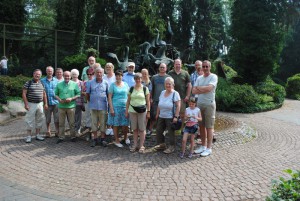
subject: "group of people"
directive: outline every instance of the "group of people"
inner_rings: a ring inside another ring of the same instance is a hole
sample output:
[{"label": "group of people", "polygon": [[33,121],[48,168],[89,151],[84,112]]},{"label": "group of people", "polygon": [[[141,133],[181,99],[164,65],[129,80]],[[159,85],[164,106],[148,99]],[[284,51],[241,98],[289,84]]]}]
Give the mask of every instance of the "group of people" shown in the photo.
[{"label": "group of people", "polygon": [[[69,122],[71,142],[75,142],[82,131],[88,130],[92,132],[90,142],[92,147],[98,145],[107,146],[106,136],[107,130],[112,130],[114,137],[114,145],[120,148],[124,147],[120,140],[120,132],[124,137],[124,144],[131,145],[130,152],[145,153],[145,148],[144,144],[146,136],[150,136],[156,123],[156,143],[155,150],[162,150],[167,154],[174,152],[176,143],[175,128],[171,125],[181,121],[185,121],[181,128],[183,135],[182,143],[181,158],[185,157],[186,144],[189,134],[191,139],[190,152],[187,157],[192,157],[194,153],[206,156],[211,154],[216,107],[215,98],[215,92],[218,79],[216,75],[210,72],[212,64],[208,61],[195,61],[195,72],[190,76],[188,72],[182,69],[182,63],[180,59],[174,60],[174,69],[167,73],[167,66],[163,62],[159,66],[159,72],[150,79],[148,69],[142,69],[140,73],[135,73],[135,63],[129,62],[125,73],[119,70],[115,72],[113,63],[106,63],[104,70],[94,57],[88,57],[88,65],[83,70],[79,81],[79,70],[63,71],[59,68],[55,68],[55,76],[53,76],[54,70],[50,65],[46,69],[46,77],[41,79],[42,72],[38,69],[34,71],[32,80],[25,82],[22,95],[27,113],[25,119],[27,130],[26,142],[31,142],[31,130],[36,127],[36,140],[45,140],[40,133],[43,122],[43,115],[45,115],[47,128],[46,137],[51,137],[50,127],[51,117],[54,116],[55,134],[58,138],[57,143],[65,142],[65,119]],[[195,139],[199,134],[202,145],[194,151]],[[133,144],[128,137],[129,128],[133,133]],[[167,134],[168,142],[164,139]],[[84,124],[84,130],[80,126]],[[187,102],[190,107],[186,108]],[[84,117],[81,116],[84,110]]]}]

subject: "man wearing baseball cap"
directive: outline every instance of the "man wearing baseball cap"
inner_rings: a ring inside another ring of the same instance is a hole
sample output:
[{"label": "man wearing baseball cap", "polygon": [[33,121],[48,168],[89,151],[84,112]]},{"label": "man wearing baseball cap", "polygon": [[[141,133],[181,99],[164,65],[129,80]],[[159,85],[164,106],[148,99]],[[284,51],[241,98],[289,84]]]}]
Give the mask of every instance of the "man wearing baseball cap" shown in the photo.
[{"label": "man wearing baseball cap", "polygon": [[135,85],[134,75],[136,74],[134,73],[135,67],[135,63],[133,62],[128,62],[127,68],[127,72],[123,74],[123,78],[122,81],[126,82],[128,84],[129,88]]}]

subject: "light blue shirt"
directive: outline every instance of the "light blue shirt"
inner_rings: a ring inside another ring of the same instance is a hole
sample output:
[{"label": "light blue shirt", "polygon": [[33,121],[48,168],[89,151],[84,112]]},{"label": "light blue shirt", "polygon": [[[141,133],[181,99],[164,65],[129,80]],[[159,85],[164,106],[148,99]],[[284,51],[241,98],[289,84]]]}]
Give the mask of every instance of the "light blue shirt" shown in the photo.
[{"label": "light blue shirt", "polygon": [[49,81],[47,77],[45,77],[41,79],[41,81],[43,84],[46,92],[48,103],[48,105],[57,105],[59,103],[57,99],[55,97],[55,89],[58,83],[58,80],[54,77]]},{"label": "light blue shirt", "polygon": [[134,78],[135,73],[130,74],[127,72],[123,74],[123,76],[122,81],[126,82],[128,84],[129,88],[135,85],[135,81]]},{"label": "light blue shirt", "polygon": [[128,96],[129,87],[127,83],[125,82],[123,82],[123,86],[121,87],[116,86],[116,84],[114,83],[111,84],[109,88],[109,94],[112,94],[112,105],[118,107],[122,107],[122,106],[126,107],[126,104]]},{"label": "light blue shirt", "polygon": [[103,80],[101,82],[97,82],[95,77],[94,79],[87,82],[86,87],[86,94],[87,92],[90,96],[89,108],[92,110],[107,110],[108,104],[107,96],[108,92],[108,85],[107,81]]}]

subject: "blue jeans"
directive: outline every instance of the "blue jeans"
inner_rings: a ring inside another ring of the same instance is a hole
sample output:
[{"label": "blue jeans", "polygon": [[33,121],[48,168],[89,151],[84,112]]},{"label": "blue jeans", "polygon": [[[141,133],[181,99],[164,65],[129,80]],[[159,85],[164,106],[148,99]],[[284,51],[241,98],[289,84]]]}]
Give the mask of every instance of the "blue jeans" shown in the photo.
[{"label": "blue jeans", "polygon": [[2,68],[1,71],[2,76],[3,75],[7,75],[8,69],[6,68]]}]

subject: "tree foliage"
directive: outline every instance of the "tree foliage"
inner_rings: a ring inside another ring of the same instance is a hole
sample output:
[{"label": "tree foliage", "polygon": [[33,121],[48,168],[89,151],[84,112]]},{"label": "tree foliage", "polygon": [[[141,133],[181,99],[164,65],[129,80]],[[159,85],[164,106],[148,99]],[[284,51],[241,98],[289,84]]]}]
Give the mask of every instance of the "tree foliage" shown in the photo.
[{"label": "tree foliage", "polygon": [[273,74],[279,65],[277,65],[284,41],[284,35],[285,27],[283,22],[282,24],[282,15],[285,9],[279,1],[263,0],[259,1],[243,0],[236,0],[233,5],[232,12],[232,21],[231,34],[234,41],[230,51],[231,60],[239,74],[242,76],[245,82],[252,84],[265,80],[267,76]]}]

